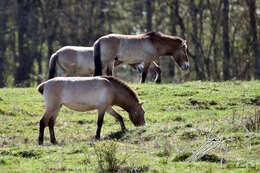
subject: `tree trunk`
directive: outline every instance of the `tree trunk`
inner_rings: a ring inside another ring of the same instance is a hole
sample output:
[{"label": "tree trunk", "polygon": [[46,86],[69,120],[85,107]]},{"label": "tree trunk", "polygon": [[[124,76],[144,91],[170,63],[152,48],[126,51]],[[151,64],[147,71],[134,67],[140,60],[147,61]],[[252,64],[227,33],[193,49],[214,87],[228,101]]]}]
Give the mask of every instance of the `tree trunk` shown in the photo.
[{"label": "tree trunk", "polygon": [[[207,4],[210,12],[210,17],[211,35],[211,40],[209,45],[208,52],[206,56],[206,61],[205,63],[208,75],[208,80],[211,80],[212,75],[213,71],[211,68],[211,66],[210,62],[211,62],[210,58],[213,51],[213,54],[215,73],[218,71],[216,62],[217,62],[216,58],[216,54],[215,50],[217,46],[216,41],[217,32],[220,24],[218,23],[220,22],[221,6],[222,2],[220,1],[216,3],[212,3],[212,5],[209,0],[207,0]],[[216,76],[216,80],[219,80],[218,76],[217,78]]]},{"label": "tree trunk", "polygon": [[[171,18],[170,22],[171,28],[170,27],[172,35],[175,35],[173,36],[177,35],[176,27],[177,23],[175,14],[175,10],[176,6],[172,5],[170,7],[170,18]],[[169,63],[169,76],[174,77],[175,75],[175,65],[173,61],[171,60]]]},{"label": "tree trunk", "polygon": [[223,79],[225,80],[229,80],[231,78],[230,71],[230,52],[229,29],[229,0],[223,0],[224,3],[223,10],[222,26],[223,30],[223,48],[224,52],[223,63]]},{"label": "tree trunk", "polygon": [[179,1],[177,0],[174,1],[175,11],[175,15],[178,21],[178,23],[181,29],[181,35],[184,40],[185,38],[185,34],[186,30],[185,32],[185,26],[183,20],[180,15],[179,12]]},{"label": "tree trunk", "polygon": [[26,30],[27,23],[26,22],[26,12],[24,8],[25,5],[24,0],[19,0],[18,2],[17,0],[18,6],[18,14],[17,18],[18,30],[18,50],[19,54],[18,61],[18,66],[16,70],[15,79],[15,84],[18,85],[19,85],[24,81],[29,78],[29,74],[27,74],[25,65],[26,61],[25,48],[24,50],[25,41],[24,37]]},{"label": "tree trunk", "polygon": [[255,56],[255,75],[256,79],[260,79],[260,52],[258,46],[257,30],[256,21],[256,0],[247,0],[248,7],[249,7],[250,25],[250,31],[252,39],[252,46]]},{"label": "tree trunk", "polygon": [[[50,58],[53,53],[54,49],[53,51],[53,45],[52,44],[55,38],[55,36],[53,32],[50,36],[49,35],[47,39],[48,47],[48,57]],[[47,68],[48,70],[49,66],[47,63]]]},{"label": "tree trunk", "polygon": [[5,60],[6,58],[4,57],[7,45],[6,46],[5,33],[4,33],[6,30],[6,20],[7,18],[6,9],[8,2],[8,0],[1,0],[0,3],[0,13],[1,11],[0,20],[0,44],[1,42],[0,51],[0,88],[6,86],[5,79],[5,74],[4,76],[6,62]]},{"label": "tree trunk", "polygon": [[192,41],[194,45],[194,61],[196,73],[196,80],[205,80],[205,76],[203,72],[203,64],[200,56],[199,55],[200,45],[198,38],[198,22],[197,18],[198,10],[194,2],[194,0],[191,0],[190,3],[190,12],[192,20],[192,28],[193,32],[192,37]]},{"label": "tree trunk", "polygon": [[[33,64],[35,57],[35,52],[37,52],[37,42],[34,42],[35,37],[37,37],[37,33],[35,36],[35,32],[39,29],[37,24],[36,24],[38,19],[37,18],[38,14],[36,9],[38,8],[37,3],[40,1],[19,0],[17,2],[18,14],[17,18],[18,34],[18,48],[19,56],[17,62],[18,60],[18,66],[16,70],[15,79],[15,84],[18,86],[26,86],[26,87],[30,86],[30,79],[32,74],[33,68]],[[31,16],[36,16],[35,18],[31,18]]]},{"label": "tree trunk", "polygon": [[152,31],[152,13],[153,15],[152,2],[153,4],[152,0],[147,0],[145,1],[146,7],[146,30],[148,31]]}]

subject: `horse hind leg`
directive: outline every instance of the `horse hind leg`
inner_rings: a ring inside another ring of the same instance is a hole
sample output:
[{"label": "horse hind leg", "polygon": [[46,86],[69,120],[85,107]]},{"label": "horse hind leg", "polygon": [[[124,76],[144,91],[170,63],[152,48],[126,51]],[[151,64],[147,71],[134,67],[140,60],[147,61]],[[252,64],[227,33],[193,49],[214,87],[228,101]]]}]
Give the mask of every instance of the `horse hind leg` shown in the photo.
[{"label": "horse hind leg", "polygon": [[52,144],[57,144],[57,142],[55,136],[54,129],[55,121],[53,117],[51,117],[48,123],[50,135],[50,140]]},{"label": "horse hind leg", "polygon": [[56,110],[50,118],[48,122],[49,129],[50,135],[50,140],[52,144],[57,144],[57,142],[55,136],[54,127],[58,113],[60,108],[57,110]]},{"label": "horse hind leg", "polygon": [[51,111],[47,109],[44,114],[41,120],[40,121],[39,135],[38,140],[38,144],[41,145],[43,144],[44,140],[44,130],[46,126],[49,126],[50,136],[51,141],[53,144],[57,143],[55,138],[54,131],[54,127],[56,119],[59,109],[54,111]]},{"label": "horse hind leg", "polygon": [[44,138],[44,130],[47,125],[48,119],[47,119],[49,114],[48,114],[47,110],[44,114],[44,115],[40,121],[39,135],[38,140],[38,144],[41,145],[43,144]]},{"label": "horse hind leg", "polygon": [[111,115],[118,121],[119,121],[121,128],[122,132],[125,132],[127,130],[124,123],[122,116],[115,111],[112,107],[111,107],[107,109],[107,112]]}]

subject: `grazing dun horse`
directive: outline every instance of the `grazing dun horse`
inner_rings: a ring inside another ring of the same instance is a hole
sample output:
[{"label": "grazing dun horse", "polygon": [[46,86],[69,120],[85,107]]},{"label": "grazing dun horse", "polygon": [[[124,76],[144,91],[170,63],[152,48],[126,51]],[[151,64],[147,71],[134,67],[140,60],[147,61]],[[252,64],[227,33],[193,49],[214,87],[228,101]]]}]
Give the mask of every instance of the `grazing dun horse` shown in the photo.
[{"label": "grazing dun horse", "polygon": [[54,132],[54,127],[58,113],[60,109],[63,105],[73,110],[83,112],[96,109],[98,110],[98,119],[97,124],[96,139],[100,139],[100,135],[101,129],[103,123],[103,119],[105,112],[109,113],[119,121],[123,132],[126,130],[123,119],[111,106],[116,105],[122,108],[128,112],[130,120],[132,121],[135,126],[145,125],[145,121],[144,116],[145,113],[142,107],[143,102],[140,101],[136,93],[125,83],[114,77],[110,76],[101,76],[99,77],[57,77],[40,84],[37,89],[44,96],[45,106],[45,112],[40,122],[39,136],[38,141],[40,145],[43,144],[44,134],[44,129],[47,125],[49,127],[50,135],[50,139],[51,143],[55,144],[57,143]]},{"label": "grazing dun horse", "polygon": [[107,68],[112,75],[111,67],[111,63],[115,59],[119,61],[127,64],[131,64],[132,66],[136,66],[142,69],[142,76],[141,83],[145,82],[145,79],[147,75],[147,71],[152,61],[156,60],[161,56],[172,56],[173,58],[183,71],[189,69],[189,61],[187,55],[187,46],[186,41],[179,37],[166,35],[161,33],[155,32],[149,32],[144,34],[134,35],[128,35],[112,34],[106,35],[98,39],[94,44],[94,51],[95,69],[94,76],[102,75],[102,70]]},{"label": "grazing dun horse", "polygon": [[[49,63],[49,75],[48,79],[54,78],[55,76],[56,70],[57,68],[58,76],[64,77],[81,76],[93,75],[95,66],[94,63],[94,51],[93,47],[89,47],[69,46],[65,46],[56,51],[51,57]],[[160,83],[161,81],[161,70],[158,65],[154,62],[152,64],[156,73],[155,83]],[[130,66],[136,69],[140,72],[142,71],[142,66],[141,64],[138,66],[130,64]],[[117,66],[122,63],[122,62],[115,60],[114,64],[115,65],[110,67],[112,68],[115,66]],[[110,71],[106,71],[107,69],[104,69],[108,75],[111,75]]]}]

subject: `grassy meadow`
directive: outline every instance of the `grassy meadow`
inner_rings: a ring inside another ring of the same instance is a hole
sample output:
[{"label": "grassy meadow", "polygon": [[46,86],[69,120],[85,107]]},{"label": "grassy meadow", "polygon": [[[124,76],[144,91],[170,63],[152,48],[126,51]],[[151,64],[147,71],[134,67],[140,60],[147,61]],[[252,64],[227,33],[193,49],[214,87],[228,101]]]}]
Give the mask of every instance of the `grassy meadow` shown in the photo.
[{"label": "grassy meadow", "polygon": [[136,128],[130,121],[127,114],[120,108],[116,108],[123,117],[128,130],[124,135],[120,131],[120,126],[110,114],[105,115],[104,122],[101,133],[101,140],[97,142],[94,138],[96,130],[97,111],[93,111],[84,113],[76,112],[64,107],[60,111],[55,127],[56,137],[59,145],[50,145],[48,127],[45,131],[44,146],[39,146],[37,142],[39,123],[44,111],[43,97],[37,92],[36,88],[8,88],[0,89],[0,172],[112,172],[151,172],[155,173],[170,172],[237,172],[260,172],[260,81],[201,82],[196,81],[179,84],[163,84],[157,85],[153,83],[142,84],[130,84],[138,94],[141,100],[146,101],[144,105],[146,122],[146,126]]}]

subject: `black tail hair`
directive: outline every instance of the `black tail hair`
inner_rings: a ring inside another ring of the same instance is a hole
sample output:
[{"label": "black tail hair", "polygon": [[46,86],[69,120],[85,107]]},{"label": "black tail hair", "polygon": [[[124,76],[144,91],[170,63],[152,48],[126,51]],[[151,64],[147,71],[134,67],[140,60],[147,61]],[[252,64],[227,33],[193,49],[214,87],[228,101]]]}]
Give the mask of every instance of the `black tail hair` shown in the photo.
[{"label": "black tail hair", "polygon": [[44,88],[45,82],[43,83],[41,83],[37,88],[38,92],[39,91],[42,95],[44,91]]},{"label": "black tail hair", "polygon": [[94,59],[95,67],[94,76],[98,76],[102,75],[102,68],[101,55],[100,44],[100,40],[99,40],[95,43],[94,48]]},{"label": "black tail hair", "polygon": [[56,64],[58,56],[58,53],[56,53],[52,55],[50,59],[49,66],[49,75],[48,79],[54,78],[55,77],[56,69]]}]

